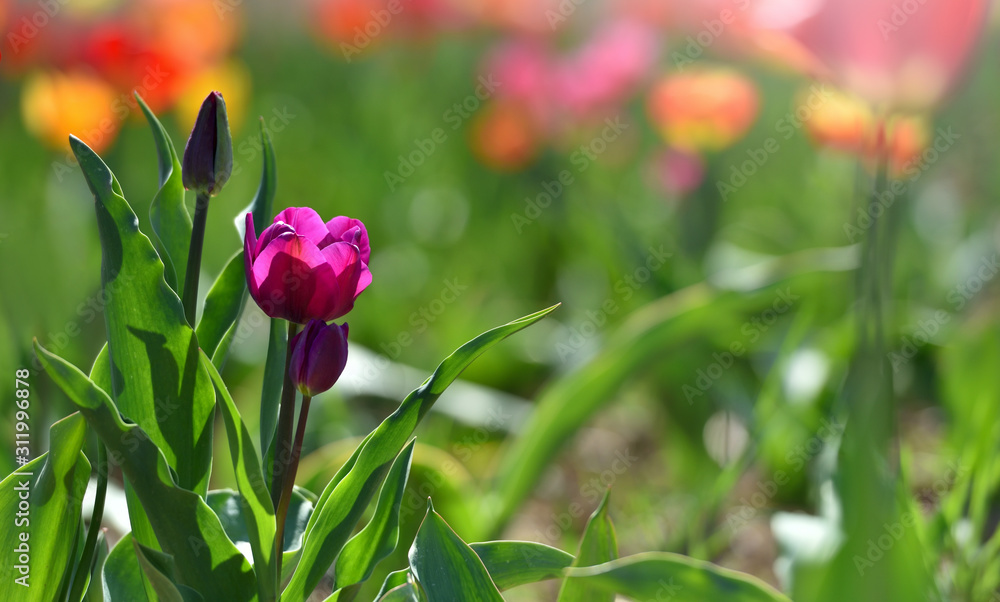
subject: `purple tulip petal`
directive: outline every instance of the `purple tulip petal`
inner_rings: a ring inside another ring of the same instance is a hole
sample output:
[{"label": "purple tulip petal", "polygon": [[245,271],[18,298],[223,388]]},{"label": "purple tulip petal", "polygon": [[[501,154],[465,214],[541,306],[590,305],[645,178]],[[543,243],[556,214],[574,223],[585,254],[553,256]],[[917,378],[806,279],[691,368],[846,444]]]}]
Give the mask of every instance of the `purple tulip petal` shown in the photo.
[{"label": "purple tulip petal", "polygon": [[256,259],[252,268],[251,280],[256,282],[258,292],[254,297],[266,314],[300,323],[317,316],[308,311],[316,293],[325,294],[326,282],[332,280],[325,258],[311,241],[294,233],[285,233],[272,240]]},{"label": "purple tulip petal", "polygon": [[283,222],[276,222],[265,228],[256,244],[255,252],[255,256],[259,255],[264,248],[275,238],[283,234],[292,233],[297,233],[295,229],[290,225]]},{"label": "purple tulip petal", "polygon": [[283,222],[295,229],[296,233],[309,239],[320,249],[334,241],[321,217],[310,207],[289,207],[279,213],[274,219],[274,223]]},{"label": "purple tulip petal", "polygon": [[[343,216],[337,216],[325,224],[330,233],[336,241],[351,242],[359,247],[362,260],[367,265],[370,260],[370,247],[369,238],[365,226],[360,220]],[[360,231],[360,237],[354,240],[356,236],[354,232],[347,233],[357,227]]]},{"label": "purple tulip petal", "polygon": [[372,283],[372,275],[367,265],[362,263],[362,268],[360,271],[359,278],[355,290],[354,296],[356,297]]}]

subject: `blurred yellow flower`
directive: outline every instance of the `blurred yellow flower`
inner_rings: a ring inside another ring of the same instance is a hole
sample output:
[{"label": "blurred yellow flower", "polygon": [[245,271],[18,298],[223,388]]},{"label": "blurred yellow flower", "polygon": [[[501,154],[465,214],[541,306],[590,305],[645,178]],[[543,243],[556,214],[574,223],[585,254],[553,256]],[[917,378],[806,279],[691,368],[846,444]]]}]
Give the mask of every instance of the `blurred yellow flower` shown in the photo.
[{"label": "blurred yellow flower", "polygon": [[121,125],[121,119],[115,112],[115,101],[118,95],[112,87],[102,80],[82,72],[38,72],[29,77],[22,89],[21,104],[22,116],[28,130],[51,148],[69,150],[68,136],[73,133],[98,152],[106,148],[114,139]]},{"label": "blurred yellow flower", "polygon": [[208,68],[197,73],[185,82],[176,109],[179,121],[184,131],[188,131],[195,121],[205,95],[214,90],[221,92],[225,100],[229,122],[234,132],[239,130],[245,119],[250,90],[250,78],[248,69],[241,61],[233,60]]},{"label": "blurred yellow flower", "polygon": [[756,86],[749,78],[730,68],[699,68],[665,77],[655,84],[648,99],[648,111],[653,122],[665,140],[673,147],[688,151],[716,151],[730,146],[745,134],[756,118],[759,106],[759,95]]}]

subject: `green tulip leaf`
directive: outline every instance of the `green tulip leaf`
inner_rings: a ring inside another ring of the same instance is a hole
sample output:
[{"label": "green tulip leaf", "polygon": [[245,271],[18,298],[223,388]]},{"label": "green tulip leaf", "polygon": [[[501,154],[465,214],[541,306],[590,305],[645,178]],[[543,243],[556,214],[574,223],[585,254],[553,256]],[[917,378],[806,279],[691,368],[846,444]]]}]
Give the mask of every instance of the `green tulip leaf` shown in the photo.
[{"label": "green tulip leaf", "polygon": [[[591,566],[609,562],[618,558],[617,540],[615,530],[607,511],[610,491],[606,491],[601,503],[589,519],[582,536],[573,567]],[[615,594],[607,591],[599,595],[583,580],[568,578],[563,582],[557,602],[614,602]]]},{"label": "green tulip leaf", "polygon": [[187,587],[176,583],[176,572],[172,557],[161,552],[146,547],[133,540],[135,551],[141,568],[157,599],[161,602],[205,602],[198,592]]},{"label": "green tulip leaf", "polygon": [[269,326],[269,340],[265,364],[260,406],[260,444],[269,467],[273,464],[273,451],[272,446],[274,439],[280,405],[280,400],[285,374],[285,367],[288,338],[287,322],[280,319],[270,319]]},{"label": "green tulip leaf", "polygon": [[663,552],[649,552],[626,557],[595,566],[565,569],[567,576],[583,581],[591,588],[613,594],[617,593],[636,600],[670,600],[674,602],[702,602],[706,600],[725,600],[733,602],[791,602],[788,598],[762,581],[750,576],[722,568],[681,555]]},{"label": "green tulip leaf", "polygon": [[108,395],[74,366],[43,348],[35,341],[35,353],[44,368],[54,381],[80,409],[84,417],[107,447],[110,461],[120,466],[145,511],[162,551],[173,556],[177,572],[178,583],[196,590],[208,600],[249,600],[255,597],[256,587],[254,575],[248,562],[226,535],[219,519],[199,495],[176,484],[164,455],[140,426],[124,422]]},{"label": "green tulip leaf", "polygon": [[452,602],[458,600],[469,602],[487,601],[504,602],[480,557],[460,538],[434,510],[428,499],[428,510],[409,552],[411,572],[421,586],[429,602]]},{"label": "green tulip leaf", "polygon": [[380,600],[392,590],[406,584],[411,577],[411,574],[409,568],[404,569],[391,572],[387,575],[379,592],[376,597],[376,600]]},{"label": "green tulip leaf", "polygon": [[360,519],[390,466],[409,439],[417,425],[445,389],[480,355],[497,343],[543,318],[558,306],[553,306],[486,332],[462,346],[440,364],[430,378],[408,395],[399,408],[370,433],[321,494],[307,527],[299,565],[285,591],[285,599],[295,602],[306,599],[335,560]]},{"label": "green tulip leaf", "polygon": [[405,583],[394,588],[377,598],[378,602],[426,602],[425,598],[417,585],[412,583]]},{"label": "green tulip leaf", "polygon": [[152,228],[155,235],[157,251],[164,265],[164,277],[168,285],[180,296],[182,291],[192,232],[192,219],[185,202],[185,192],[182,181],[181,168],[175,149],[165,129],[138,93],[134,94],[149,124],[157,150],[159,173],[159,189],[150,206],[149,215]]},{"label": "green tulip leaf", "polygon": [[479,556],[496,586],[502,591],[522,585],[550,579],[562,578],[564,569],[572,565],[574,557],[566,552],[540,543],[521,541],[490,541],[470,544],[471,549]]},{"label": "green tulip leaf", "polygon": [[252,213],[255,229],[258,236],[271,221],[273,201],[276,193],[277,181],[276,160],[272,140],[262,117],[259,122],[263,159],[261,179],[255,196],[251,203],[235,217],[234,222],[238,232],[244,235],[245,219],[246,213]]},{"label": "green tulip leaf", "polygon": [[334,591],[368,580],[379,562],[391,554],[396,547],[399,536],[399,520],[400,508],[410,469],[415,440],[413,438],[404,450],[397,456],[384,481],[372,519],[361,531],[347,542],[336,563]]},{"label": "green tulip leaf", "polygon": [[230,453],[242,504],[243,516],[254,561],[254,568],[261,600],[271,600],[276,596],[278,584],[277,566],[274,551],[276,528],[275,513],[265,481],[257,453],[253,446],[252,438],[221,376],[207,355],[203,351],[201,358],[216,388],[229,443]]},{"label": "green tulip leaf", "polygon": [[[86,423],[78,412],[54,423],[50,428],[51,450],[23,466],[0,481],[0,510],[5,518],[0,525],[0,540],[5,556],[0,593],[6,600],[49,601],[56,598],[63,583],[60,579],[65,575],[72,575],[76,549],[69,543],[78,541],[80,534],[82,500],[91,475],[91,467],[82,450],[86,435]],[[21,563],[23,553],[27,563]]]},{"label": "green tulip leaf", "polygon": [[[198,341],[186,320],[180,299],[164,280],[164,266],[148,238],[139,231],[137,218],[123,196],[119,183],[103,161],[80,140],[71,137],[71,146],[94,196],[102,249],[102,287],[108,300],[105,310],[110,366],[111,395],[118,410],[141,428],[164,454],[181,487],[202,494],[206,493],[211,464],[214,391],[207,374],[198,358]],[[151,547],[154,543],[146,541],[136,532],[139,542]]]},{"label": "green tulip leaf", "polygon": [[97,544],[95,548],[95,554],[88,581],[85,594],[82,600],[86,602],[103,602],[105,598],[102,575],[109,553],[105,530],[101,530],[98,534]]},{"label": "green tulip leaf", "polygon": [[95,580],[102,585],[99,591],[91,588],[87,602],[133,602],[147,599],[142,568],[141,569],[134,545],[134,538],[130,532],[118,542],[107,556],[100,574],[100,579]]},{"label": "green tulip leaf", "polygon": [[246,296],[246,279],[243,252],[239,251],[230,259],[211,287],[206,297],[201,317],[196,330],[198,342],[203,351],[212,359],[217,368],[221,369],[232,339],[231,333],[235,333],[235,327],[244,307]]}]

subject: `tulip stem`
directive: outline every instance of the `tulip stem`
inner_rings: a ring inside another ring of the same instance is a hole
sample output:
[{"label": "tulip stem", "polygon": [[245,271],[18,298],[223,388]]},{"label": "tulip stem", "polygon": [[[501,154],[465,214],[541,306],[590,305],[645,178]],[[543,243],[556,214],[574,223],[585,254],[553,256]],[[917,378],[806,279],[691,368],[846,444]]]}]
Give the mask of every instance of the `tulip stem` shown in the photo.
[{"label": "tulip stem", "polygon": [[182,291],[185,316],[192,327],[196,326],[196,318],[199,280],[203,245],[210,194],[198,191],[192,225],[192,231],[184,284]]},{"label": "tulip stem", "polygon": [[291,499],[304,436],[306,423],[312,396],[304,395],[299,415],[293,444],[276,512],[276,527],[275,544],[277,571],[280,580],[285,522]]},{"label": "tulip stem", "polygon": [[289,462],[289,453],[292,441],[296,386],[291,380],[289,372],[293,349],[293,339],[298,331],[298,324],[294,322],[289,322],[288,329],[284,375],[273,453],[271,480],[271,492],[272,504],[274,508],[278,507],[283,485],[283,478]]}]

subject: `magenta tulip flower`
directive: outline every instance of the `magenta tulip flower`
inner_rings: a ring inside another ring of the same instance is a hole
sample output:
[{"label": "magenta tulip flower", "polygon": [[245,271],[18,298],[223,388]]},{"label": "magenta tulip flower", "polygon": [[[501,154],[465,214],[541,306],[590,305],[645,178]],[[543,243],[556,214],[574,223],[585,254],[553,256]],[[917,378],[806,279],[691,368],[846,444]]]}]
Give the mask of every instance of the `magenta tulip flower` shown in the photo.
[{"label": "magenta tulip flower", "polygon": [[306,396],[311,397],[328,390],[336,383],[345,368],[348,349],[347,345],[348,325],[327,324],[320,320],[309,321],[303,330],[294,337],[290,343],[292,351],[289,367],[289,376],[293,384]]},{"label": "magenta tulip flower", "polygon": [[356,298],[373,280],[368,265],[370,250],[367,232],[361,221],[345,217],[337,217],[325,223],[313,209],[292,207],[280,212],[257,240],[251,213],[247,214],[244,246],[247,282],[251,296],[268,316],[302,324],[312,320],[331,321],[344,315],[352,309]]}]

